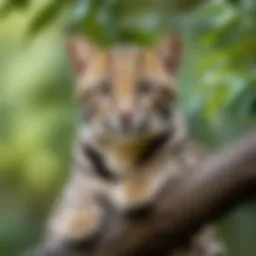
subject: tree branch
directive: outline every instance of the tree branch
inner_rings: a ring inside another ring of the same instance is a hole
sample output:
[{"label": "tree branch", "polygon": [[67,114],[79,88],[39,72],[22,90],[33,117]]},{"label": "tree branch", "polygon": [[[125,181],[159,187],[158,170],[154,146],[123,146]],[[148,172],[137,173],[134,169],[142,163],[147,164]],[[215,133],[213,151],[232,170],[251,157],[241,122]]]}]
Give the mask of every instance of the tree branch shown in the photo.
[{"label": "tree branch", "polygon": [[178,246],[184,244],[190,236],[202,226],[214,220],[218,217],[223,215],[236,206],[252,198],[256,195],[256,129],[253,130],[221,152],[212,157],[202,164],[199,170],[181,175],[175,181],[171,181],[156,201],[156,205],[154,213],[144,220],[136,221],[127,220],[116,212],[111,213],[104,235],[95,248],[96,252],[91,254],[99,256],[142,256],[156,255],[160,256],[167,255]]},{"label": "tree branch", "polygon": [[40,249],[28,255],[45,256],[72,256],[70,255],[96,256],[167,256],[180,245],[184,245],[188,240],[197,230],[218,218],[222,216],[235,207],[256,196],[256,127],[240,139],[219,153],[204,162],[198,169],[191,172],[182,174],[174,180],[170,180],[165,188],[156,200],[156,204],[153,213],[147,217],[136,221],[125,217],[117,211],[111,207],[103,231],[94,241],[90,246],[83,245],[83,251],[76,254],[65,246],[45,254],[43,250]]}]

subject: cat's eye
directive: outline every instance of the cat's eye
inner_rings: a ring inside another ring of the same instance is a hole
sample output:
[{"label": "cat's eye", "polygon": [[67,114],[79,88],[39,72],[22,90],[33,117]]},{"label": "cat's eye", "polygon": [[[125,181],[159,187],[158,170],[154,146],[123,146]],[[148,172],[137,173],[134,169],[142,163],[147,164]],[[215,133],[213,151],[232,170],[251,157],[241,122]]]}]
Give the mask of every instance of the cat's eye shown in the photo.
[{"label": "cat's eye", "polygon": [[108,96],[112,94],[112,89],[111,85],[109,81],[103,81],[98,85],[97,89],[97,93],[102,94],[100,95]]},{"label": "cat's eye", "polygon": [[150,93],[152,92],[154,88],[154,84],[151,81],[143,80],[139,82],[138,85],[137,89],[137,93],[141,95],[145,95]]}]

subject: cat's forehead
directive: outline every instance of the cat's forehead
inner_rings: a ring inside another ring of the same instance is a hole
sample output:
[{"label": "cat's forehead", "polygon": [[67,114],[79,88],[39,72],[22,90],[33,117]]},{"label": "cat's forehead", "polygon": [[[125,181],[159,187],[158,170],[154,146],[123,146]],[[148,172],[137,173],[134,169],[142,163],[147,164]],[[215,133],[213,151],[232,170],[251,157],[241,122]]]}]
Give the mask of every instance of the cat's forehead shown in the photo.
[{"label": "cat's forehead", "polygon": [[118,90],[121,88],[123,92],[127,93],[135,88],[139,80],[144,78],[159,82],[159,84],[170,84],[170,75],[164,68],[159,57],[154,50],[141,48],[134,46],[116,46],[106,50],[100,50],[94,53],[83,77],[80,81],[82,89],[90,88],[97,84],[103,80],[110,80],[112,85]]},{"label": "cat's forehead", "polygon": [[149,49],[140,48],[135,46],[118,46],[106,50],[97,52],[92,59],[91,68],[102,74],[102,75],[107,73],[113,75],[121,72],[125,74],[134,76],[140,74],[140,75],[145,74],[145,75],[162,74],[164,70],[161,68],[160,61],[157,55],[153,50]]}]

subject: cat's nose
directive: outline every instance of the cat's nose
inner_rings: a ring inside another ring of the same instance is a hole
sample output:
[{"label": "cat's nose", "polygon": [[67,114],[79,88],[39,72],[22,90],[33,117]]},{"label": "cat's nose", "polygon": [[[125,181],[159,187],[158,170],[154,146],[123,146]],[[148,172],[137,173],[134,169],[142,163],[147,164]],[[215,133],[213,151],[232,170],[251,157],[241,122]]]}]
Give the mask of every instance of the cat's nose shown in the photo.
[{"label": "cat's nose", "polygon": [[120,103],[119,101],[118,116],[118,117],[120,125],[121,130],[122,130],[125,132],[130,130],[132,126],[133,118],[133,104],[132,100],[128,99],[123,99]]},{"label": "cat's nose", "polygon": [[132,118],[132,113],[129,111],[122,111],[120,114],[120,119],[123,125],[127,125],[129,126],[131,122]]}]

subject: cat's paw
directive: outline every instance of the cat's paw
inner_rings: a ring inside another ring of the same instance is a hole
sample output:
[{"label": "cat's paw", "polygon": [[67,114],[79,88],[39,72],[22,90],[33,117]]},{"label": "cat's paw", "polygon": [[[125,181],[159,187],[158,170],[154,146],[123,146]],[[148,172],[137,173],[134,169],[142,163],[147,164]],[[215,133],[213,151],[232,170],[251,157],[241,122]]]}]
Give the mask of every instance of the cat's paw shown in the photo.
[{"label": "cat's paw", "polygon": [[99,233],[104,220],[104,214],[103,210],[100,206],[96,204],[92,204],[85,208],[77,209],[68,209],[63,212],[56,217],[50,222],[49,229],[49,233],[51,237],[56,238],[61,241],[65,244],[72,245],[88,244],[92,244],[97,237]]},{"label": "cat's paw", "polygon": [[116,185],[113,189],[111,195],[114,204],[120,211],[125,212],[129,211],[133,209],[137,209],[142,207],[150,202],[154,196],[156,188],[155,187],[154,181],[147,178],[148,179],[140,179],[139,177],[131,178],[126,180],[121,183]]},{"label": "cat's paw", "polygon": [[153,173],[148,173],[144,172],[144,173],[137,175],[131,176],[119,183],[114,186],[111,192],[111,197],[112,201],[119,210],[123,212],[133,212],[139,211],[143,208],[143,211],[150,206],[154,207],[155,200],[161,189],[163,189],[165,183],[169,178],[168,174],[165,173],[157,175]]}]

